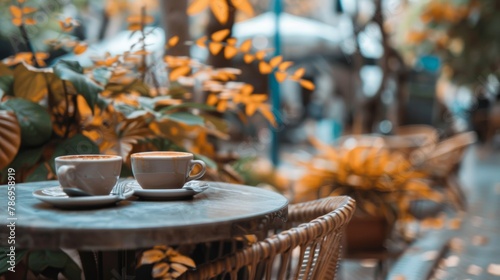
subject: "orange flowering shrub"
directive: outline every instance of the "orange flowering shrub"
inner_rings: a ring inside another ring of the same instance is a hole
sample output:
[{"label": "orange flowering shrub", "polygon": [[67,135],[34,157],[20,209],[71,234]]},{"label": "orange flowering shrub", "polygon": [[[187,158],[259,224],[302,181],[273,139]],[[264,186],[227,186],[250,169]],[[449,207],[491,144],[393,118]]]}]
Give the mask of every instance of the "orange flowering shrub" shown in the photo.
[{"label": "orange flowering shrub", "polygon": [[382,145],[348,147],[333,147],[322,143],[314,139],[310,139],[319,152],[310,161],[297,163],[303,167],[304,174],[296,183],[293,190],[295,195],[295,199],[299,201],[312,197],[323,196],[349,195],[357,201],[358,209],[370,215],[382,215],[391,219],[397,219],[401,221],[407,221],[413,219],[409,210],[411,200],[430,199],[438,202],[442,199],[440,193],[432,189],[427,179],[427,174],[415,168],[403,154],[390,151]]}]

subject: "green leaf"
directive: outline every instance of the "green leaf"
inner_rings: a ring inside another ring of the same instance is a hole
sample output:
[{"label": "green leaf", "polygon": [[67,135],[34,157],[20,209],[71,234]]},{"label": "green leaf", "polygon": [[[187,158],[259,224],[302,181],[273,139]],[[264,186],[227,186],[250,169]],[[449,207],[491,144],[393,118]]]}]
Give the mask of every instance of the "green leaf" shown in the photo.
[{"label": "green leaf", "polygon": [[171,112],[172,111],[182,109],[198,109],[208,111],[216,111],[216,108],[212,106],[201,103],[193,103],[187,102],[189,103],[181,103],[183,104],[169,106],[160,110],[160,112],[165,113]]},{"label": "green leaf", "polygon": [[78,266],[64,251],[60,250],[38,250],[32,251],[29,255],[29,269],[36,273],[40,273],[49,267],[57,269],[61,271],[64,276],[68,279],[81,279],[81,270]]},{"label": "green leaf", "polygon": [[6,101],[4,105],[11,109],[15,113],[21,128],[21,142],[23,146],[31,147],[40,145],[46,142],[50,139],[52,132],[52,124],[50,116],[46,109],[40,105],[31,101],[18,98],[14,98]]},{"label": "green leaf", "polygon": [[46,181],[48,177],[49,171],[47,168],[48,167],[44,164],[39,164],[33,171],[32,173],[31,173],[27,176],[25,181],[28,182],[33,182]]},{"label": "green leaf", "polygon": [[138,101],[141,106],[142,107],[150,110],[154,110],[155,105],[156,101],[154,98],[146,97],[140,97],[139,96]]},{"label": "green leaf", "polygon": [[69,261],[63,269],[62,274],[68,279],[74,280],[78,280],[81,279],[81,270],[77,264],[71,259]]},{"label": "green leaf", "polygon": [[36,250],[29,253],[28,261],[29,269],[38,274],[44,270],[48,267],[48,262],[45,250]]},{"label": "green leaf", "polygon": [[47,81],[54,76],[52,73],[38,72],[29,70],[24,64],[18,64],[14,70],[14,77],[13,90],[14,96],[33,101],[34,102],[38,102],[46,96],[47,92]]},{"label": "green leaf", "polygon": [[42,155],[43,150],[43,146],[40,147],[31,149],[21,149],[16,156],[12,162],[9,167],[13,168],[16,170],[22,170],[30,167],[36,164],[40,159]]},{"label": "green leaf", "polygon": [[104,110],[109,106],[109,103],[110,105],[112,101],[108,100],[98,97],[97,101],[96,102],[96,103],[99,108],[99,109]]},{"label": "green leaf", "polygon": [[47,262],[47,264],[51,267],[58,268],[62,268],[66,266],[67,262],[71,260],[71,259],[64,251],[57,249],[59,250],[47,250],[45,251]]},{"label": "green leaf", "polygon": [[110,83],[106,85],[105,89],[111,91],[112,95],[117,94],[124,93],[128,93],[132,91],[136,91],[140,93],[142,97],[143,96],[149,96],[150,91],[149,87],[140,80],[138,79],[135,80],[128,84]]},{"label": "green leaf", "polygon": [[78,62],[74,61],[70,61],[60,60],[54,67],[54,74],[61,79],[66,81],[70,81],[78,93],[78,94],[82,95],[93,112],[94,106],[98,98],[98,94],[104,89],[98,85],[90,79],[90,78],[83,74],[83,69]]},{"label": "green leaf", "polygon": [[112,72],[109,68],[105,67],[100,67],[92,70],[93,78],[98,82],[103,85],[107,85],[110,78],[112,74]]},{"label": "green leaf", "polygon": [[164,115],[163,117],[174,121],[184,123],[188,125],[196,125],[203,126],[204,124],[204,120],[202,117],[198,116],[185,112],[177,112],[172,114]]},{"label": "green leaf", "polygon": [[11,95],[13,93],[14,77],[12,76],[0,76],[0,101],[5,94]]},{"label": "green leaf", "polygon": [[[2,247],[0,250],[1,254],[0,255],[0,275],[1,275],[6,272],[11,265],[11,264],[7,262],[10,261],[10,256],[6,255],[10,253],[10,246],[8,247]],[[16,248],[15,253],[15,265],[16,265],[21,261],[28,251],[29,250],[23,250]]]},{"label": "green leaf", "polygon": [[[126,104],[116,104],[115,103],[114,108],[125,116],[127,116],[137,111],[138,110],[136,107]],[[143,111],[145,110],[140,110]]]}]

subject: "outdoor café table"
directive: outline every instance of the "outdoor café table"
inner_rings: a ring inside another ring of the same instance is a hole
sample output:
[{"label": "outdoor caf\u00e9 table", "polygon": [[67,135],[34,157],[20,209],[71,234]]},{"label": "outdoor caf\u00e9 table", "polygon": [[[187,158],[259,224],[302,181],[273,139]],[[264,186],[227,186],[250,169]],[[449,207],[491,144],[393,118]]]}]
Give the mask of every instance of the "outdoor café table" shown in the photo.
[{"label": "outdoor caf\u00e9 table", "polygon": [[129,250],[152,247],[161,244],[170,245],[193,244],[228,239],[246,234],[257,234],[268,228],[286,221],[288,210],[288,201],[284,196],[271,191],[255,187],[215,182],[209,182],[209,188],[190,200],[172,201],[144,201],[133,198],[119,202],[116,206],[98,209],[82,210],[60,210],[33,197],[31,192],[43,188],[57,186],[57,181],[40,182],[16,184],[14,214],[9,215],[7,195],[8,191],[7,185],[0,186],[0,246],[10,246],[7,242],[8,236],[12,234],[6,225],[15,220],[15,243],[17,249],[51,249],[64,248],[87,252],[96,251],[107,251],[122,252]]}]

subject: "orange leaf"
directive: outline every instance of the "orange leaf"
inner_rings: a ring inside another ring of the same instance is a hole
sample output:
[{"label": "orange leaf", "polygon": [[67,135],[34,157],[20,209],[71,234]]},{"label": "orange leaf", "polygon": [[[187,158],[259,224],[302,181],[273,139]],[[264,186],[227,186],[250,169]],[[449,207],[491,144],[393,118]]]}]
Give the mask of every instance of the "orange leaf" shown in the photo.
[{"label": "orange leaf", "polygon": [[217,106],[217,111],[222,112],[224,112],[225,111],[227,107],[227,102],[225,101],[221,101],[223,102],[219,102]]},{"label": "orange leaf", "polygon": [[0,110],[0,134],[2,138],[2,146],[0,146],[0,167],[2,169],[10,164],[15,157],[19,149],[21,141],[21,129],[19,125],[18,120],[15,114],[9,111],[4,110]]},{"label": "orange leaf", "polygon": [[167,275],[169,270],[170,270],[170,265],[164,262],[159,262],[161,263],[156,263],[153,267],[151,272],[151,276],[154,278],[160,278]]},{"label": "orange leaf", "polygon": [[[176,278],[184,273],[188,268],[185,266],[181,264],[175,263],[171,263],[171,268],[177,272],[178,272],[178,276],[176,277],[174,278]],[[174,275],[174,272],[172,272],[172,275]]]},{"label": "orange leaf", "polygon": [[277,56],[275,57],[270,60],[269,65],[273,68],[277,67],[282,61],[283,57],[281,56]]},{"label": "orange leaf", "polygon": [[178,79],[179,77],[187,75],[190,71],[192,69],[188,66],[180,66],[171,71],[169,77],[171,81],[174,81]]},{"label": "orange leaf", "polygon": [[213,106],[217,103],[218,99],[217,95],[215,94],[210,94],[207,99],[207,104]]},{"label": "orange leaf", "polygon": [[261,74],[268,74],[272,72],[272,68],[269,64],[264,61],[261,61],[259,64],[259,70]]},{"label": "orange leaf", "polygon": [[255,103],[251,103],[246,105],[245,112],[247,116],[252,116],[255,112],[257,109],[257,105]]},{"label": "orange leaf", "polygon": [[225,29],[217,31],[212,34],[211,35],[211,39],[216,42],[220,42],[224,40],[230,33],[230,30],[228,29]]},{"label": "orange leaf", "polygon": [[36,58],[37,59],[44,60],[48,58],[49,58],[49,54],[45,52],[36,52],[35,56]]},{"label": "orange leaf", "polygon": [[142,28],[141,24],[135,23],[131,24],[130,24],[127,29],[131,31],[138,31],[142,29]]},{"label": "orange leaf", "polygon": [[227,44],[233,46],[237,43],[237,39],[236,38],[232,38],[232,37],[226,40]]},{"label": "orange leaf", "polygon": [[294,72],[294,73],[291,78],[294,80],[298,81],[298,80],[302,78],[305,73],[305,69],[304,68],[300,68],[298,69]]},{"label": "orange leaf", "polygon": [[224,0],[211,0],[210,3],[210,7],[215,17],[219,22],[219,23],[224,24],[227,22],[229,14],[229,8],[228,3]]},{"label": "orange leaf", "polygon": [[238,49],[236,47],[227,45],[224,50],[224,55],[226,59],[230,59],[234,57],[238,52]]},{"label": "orange leaf", "polygon": [[132,16],[128,16],[126,19],[127,22],[130,23],[136,23],[140,22],[140,16],[136,15]]},{"label": "orange leaf", "polygon": [[205,44],[207,40],[207,36],[204,36],[196,40],[195,44],[200,47],[203,48],[207,47],[205,45]]},{"label": "orange leaf", "polygon": [[21,18],[23,14],[21,9],[19,7],[12,5],[9,7],[11,15],[15,18]]},{"label": "orange leaf", "polygon": [[254,61],[255,57],[254,55],[250,54],[246,54],[245,53],[244,58],[245,63],[249,64],[250,63]]},{"label": "orange leaf", "polygon": [[293,62],[289,61],[285,61],[281,63],[278,67],[279,70],[282,71],[286,71],[289,67],[293,65]]},{"label": "orange leaf", "polygon": [[240,51],[245,53],[249,52],[252,46],[252,39],[248,39],[244,41],[240,46]]},{"label": "orange leaf", "polygon": [[37,9],[32,7],[23,7],[22,12],[24,14],[29,14],[34,12],[38,10]]},{"label": "orange leaf", "polygon": [[264,104],[260,106],[259,107],[258,109],[264,117],[275,127],[276,127],[276,120],[275,116],[272,112],[269,105],[265,104]]},{"label": "orange leaf", "polygon": [[71,32],[73,29],[75,27],[71,24],[67,24],[63,21],[59,21],[59,23],[60,27],[63,32]]},{"label": "orange leaf", "polygon": [[143,18],[142,16],[138,15],[134,16],[131,16],[127,17],[126,21],[132,24],[141,24],[143,21],[144,23],[145,24],[149,24],[153,22],[154,21],[154,17],[148,15]]},{"label": "orange leaf", "polygon": [[301,79],[299,82],[300,85],[304,88],[312,91],[313,90],[315,89],[315,85],[310,81]]},{"label": "orange leaf", "polygon": [[275,77],[277,81],[281,83],[282,82],[286,79],[287,75],[287,73],[286,72],[276,71],[275,73]]},{"label": "orange leaf", "polygon": [[182,264],[186,266],[195,267],[196,267],[196,265],[192,259],[186,256],[179,254],[178,255],[172,256],[170,258],[170,262]]},{"label": "orange leaf", "polygon": [[150,53],[150,51],[144,50],[139,50],[134,52],[131,54],[143,56],[151,54]]},{"label": "orange leaf", "polygon": [[179,40],[179,38],[177,35],[172,37],[168,40],[168,46],[171,47],[172,47],[178,44]]},{"label": "orange leaf", "polygon": [[263,60],[266,54],[266,51],[264,50],[260,50],[262,51],[258,51],[255,56],[257,56],[255,57],[259,60]]},{"label": "orange leaf", "polygon": [[244,84],[246,85],[243,85],[240,91],[243,95],[249,95],[253,92],[254,88],[253,86],[249,84]]},{"label": "orange leaf", "polygon": [[155,249],[151,249],[153,250],[148,250],[143,253],[141,257],[140,262],[141,265],[154,263],[159,261],[165,258],[165,254],[163,251]]},{"label": "orange leaf", "polygon": [[189,15],[193,15],[198,13],[202,11],[206,8],[207,8],[209,4],[209,0],[194,0],[189,6],[187,10],[187,14]]},{"label": "orange leaf", "polygon": [[22,18],[13,18],[12,20],[12,24],[16,26],[21,26],[22,24]]},{"label": "orange leaf", "polygon": [[231,0],[231,2],[234,6],[237,9],[245,13],[249,16],[253,16],[254,12],[252,5],[247,1],[249,0]]},{"label": "orange leaf", "polygon": [[34,25],[36,24],[36,20],[32,18],[26,18],[24,22],[26,25]]},{"label": "orange leaf", "polygon": [[217,55],[222,49],[223,47],[222,43],[210,42],[209,45],[209,50],[213,55]]},{"label": "orange leaf", "polygon": [[80,42],[82,43],[77,44],[73,50],[73,52],[77,55],[79,55],[83,53],[87,50],[88,46],[86,43]]}]

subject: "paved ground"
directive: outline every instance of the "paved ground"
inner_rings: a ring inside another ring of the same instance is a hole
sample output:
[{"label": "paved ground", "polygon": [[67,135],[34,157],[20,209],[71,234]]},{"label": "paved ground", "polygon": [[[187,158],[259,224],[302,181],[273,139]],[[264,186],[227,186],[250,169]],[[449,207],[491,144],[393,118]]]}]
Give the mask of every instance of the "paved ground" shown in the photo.
[{"label": "paved ground", "polygon": [[[480,279],[500,279],[500,151],[485,150],[481,147],[473,147],[468,150],[460,171],[460,180],[468,198],[469,206],[467,212],[461,214],[463,218],[461,223],[456,219],[448,219],[445,224],[439,225],[432,229],[425,230],[422,235],[399,260],[391,265],[387,279],[394,280],[446,279],[453,280]],[[348,280],[367,279],[374,279],[375,261],[371,260],[365,260],[360,262],[344,261],[342,268],[342,279]]]}]

